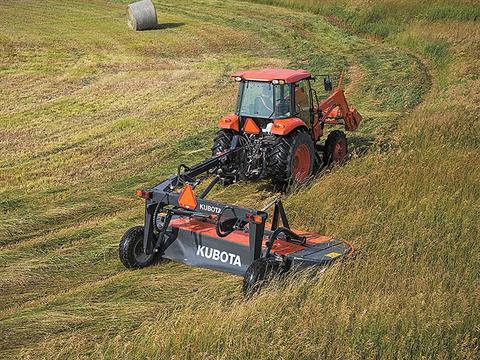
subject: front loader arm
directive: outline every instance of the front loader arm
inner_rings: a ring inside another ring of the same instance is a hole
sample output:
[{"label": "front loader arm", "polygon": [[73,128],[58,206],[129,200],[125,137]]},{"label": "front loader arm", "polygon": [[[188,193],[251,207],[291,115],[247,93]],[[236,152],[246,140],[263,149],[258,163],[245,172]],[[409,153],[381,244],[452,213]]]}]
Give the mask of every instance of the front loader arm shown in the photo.
[{"label": "front loader arm", "polygon": [[343,72],[338,86],[329,97],[324,100],[318,105],[319,119],[319,123],[336,124],[344,124],[346,131],[352,131],[357,129],[359,124],[362,120],[362,117],[355,108],[349,108],[342,86]]}]

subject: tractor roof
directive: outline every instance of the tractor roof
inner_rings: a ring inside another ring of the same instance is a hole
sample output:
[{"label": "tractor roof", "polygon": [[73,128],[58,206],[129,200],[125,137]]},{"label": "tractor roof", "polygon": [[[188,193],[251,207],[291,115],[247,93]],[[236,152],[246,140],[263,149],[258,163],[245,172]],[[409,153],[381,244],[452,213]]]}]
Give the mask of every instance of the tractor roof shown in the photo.
[{"label": "tractor roof", "polygon": [[233,77],[239,77],[243,80],[268,81],[278,80],[282,80],[288,83],[293,83],[301,80],[307,78],[311,77],[310,71],[299,69],[300,70],[284,69],[276,69],[268,68],[268,69],[248,71],[240,71],[233,74]]}]

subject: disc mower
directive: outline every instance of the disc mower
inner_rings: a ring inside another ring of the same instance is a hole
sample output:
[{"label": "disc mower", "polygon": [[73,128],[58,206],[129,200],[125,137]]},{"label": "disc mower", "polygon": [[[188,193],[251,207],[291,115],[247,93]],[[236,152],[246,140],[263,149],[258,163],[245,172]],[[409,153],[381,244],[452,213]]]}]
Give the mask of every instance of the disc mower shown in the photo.
[{"label": "disc mower", "polygon": [[[179,165],[176,173],[150,189],[137,190],[136,195],[146,200],[144,225],[130,228],[121,239],[119,246],[120,261],[128,268],[142,268],[150,265],[159,257],[198,267],[207,268],[244,276],[243,288],[246,293],[252,293],[273,276],[309,267],[325,268],[337,260],[353,255],[353,247],[345,241],[309,232],[291,229],[280,197],[276,198],[260,210],[219,203],[205,198],[217,183],[226,184],[243,179],[271,178],[275,183],[284,185],[293,182],[304,183],[319,164],[344,161],[346,154],[346,138],[342,131],[333,131],[329,135],[324,146],[315,145],[322,135],[325,124],[343,124],[346,130],[355,130],[362,118],[357,111],[348,107],[341,85],[326,99],[319,104],[315,91],[310,87],[313,76],[304,70],[267,69],[260,71],[239,72],[232,77],[240,84],[236,113],[227,115],[219,121],[220,130],[214,142],[212,157],[190,167],[184,164]],[[323,82],[327,90],[332,88],[330,78],[326,77]],[[200,191],[198,186],[207,178],[210,182]],[[273,209],[271,222],[267,224],[268,210]]]}]

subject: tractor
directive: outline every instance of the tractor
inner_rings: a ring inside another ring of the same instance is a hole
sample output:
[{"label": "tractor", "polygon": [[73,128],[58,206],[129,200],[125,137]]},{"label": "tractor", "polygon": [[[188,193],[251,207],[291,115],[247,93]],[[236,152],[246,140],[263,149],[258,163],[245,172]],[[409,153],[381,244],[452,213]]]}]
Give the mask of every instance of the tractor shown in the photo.
[{"label": "tractor", "polygon": [[[222,203],[206,198],[217,183],[227,184],[241,179],[250,180],[268,178],[278,185],[287,186],[292,183],[302,184],[308,180],[320,166],[344,162],[347,152],[347,141],[344,133],[337,130],[330,132],[323,147],[317,143],[323,134],[325,124],[344,125],[346,131],[355,130],[362,119],[357,110],[348,107],[341,85],[342,76],[337,87],[321,104],[311,84],[314,77],[306,70],[266,69],[259,71],[238,72],[232,76],[240,85],[235,113],[226,115],[219,122],[220,129],[214,141],[211,157],[193,165],[179,164],[176,173],[150,188],[137,190],[136,195],[145,200],[145,215],[143,225],[130,228],[121,239],[119,246],[119,258],[126,268],[141,268],[151,265],[156,258],[168,259],[196,267],[207,268],[243,276],[243,289],[246,294],[254,293],[272,276],[308,268],[324,269],[339,260],[352,256],[355,247],[344,240],[291,228],[280,197],[276,198],[260,210]],[[326,91],[332,91],[332,81],[327,75],[323,80]],[[211,181],[201,191],[196,187],[206,180]],[[267,223],[268,209],[273,208],[272,221]]]},{"label": "tractor", "polygon": [[307,181],[322,167],[334,164],[343,164],[347,155],[347,139],[343,131],[336,130],[329,133],[324,144],[318,143],[324,132],[325,125],[343,125],[346,131],[356,130],[363,117],[355,109],[348,106],[342,87],[342,73],[337,88],[332,92],[332,82],[330,76],[324,76],[324,90],[332,93],[320,103],[316,91],[311,87],[315,78],[309,71],[285,69],[264,69],[253,71],[240,71],[231,76],[239,85],[235,112],[224,116],[218,123],[219,130],[214,140],[212,148],[212,157],[222,154],[231,148],[232,142],[236,134],[242,150],[227,157],[221,167],[222,177],[230,182],[245,180],[270,179],[274,184],[282,187],[294,183],[301,184]]}]

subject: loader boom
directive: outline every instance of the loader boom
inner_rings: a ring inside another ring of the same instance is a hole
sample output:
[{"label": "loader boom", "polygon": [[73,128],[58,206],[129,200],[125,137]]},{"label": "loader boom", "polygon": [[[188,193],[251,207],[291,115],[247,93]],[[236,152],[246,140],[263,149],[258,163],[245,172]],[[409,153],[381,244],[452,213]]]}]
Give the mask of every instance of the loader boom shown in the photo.
[{"label": "loader boom", "polygon": [[358,113],[356,109],[349,107],[342,87],[343,75],[343,71],[342,73],[337,88],[333,91],[331,95],[321,102],[316,110],[319,114],[319,122],[322,123],[335,125],[344,124],[346,131],[353,131],[357,129],[359,124],[362,120],[362,116]]}]

